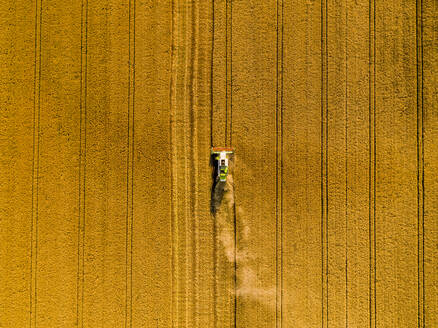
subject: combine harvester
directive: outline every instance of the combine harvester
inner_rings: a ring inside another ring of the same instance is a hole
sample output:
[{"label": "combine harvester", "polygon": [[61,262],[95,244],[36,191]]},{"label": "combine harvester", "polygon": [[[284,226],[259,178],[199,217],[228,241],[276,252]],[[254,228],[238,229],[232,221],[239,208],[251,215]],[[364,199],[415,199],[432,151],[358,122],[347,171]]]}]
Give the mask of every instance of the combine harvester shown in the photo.
[{"label": "combine harvester", "polygon": [[214,215],[219,207],[222,201],[224,190],[229,172],[229,164],[232,159],[234,152],[234,148],[218,147],[213,147],[211,150],[211,156],[213,168],[213,180],[211,202],[211,210]]},{"label": "combine harvester", "polygon": [[216,165],[215,165],[217,173],[217,179],[218,177],[220,182],[226,182],[229,170],[229,161],[234,153],[234,152],[233,148],[216,147],[212,147],[211,154],[213,157],[214,162],[216,162]]}]

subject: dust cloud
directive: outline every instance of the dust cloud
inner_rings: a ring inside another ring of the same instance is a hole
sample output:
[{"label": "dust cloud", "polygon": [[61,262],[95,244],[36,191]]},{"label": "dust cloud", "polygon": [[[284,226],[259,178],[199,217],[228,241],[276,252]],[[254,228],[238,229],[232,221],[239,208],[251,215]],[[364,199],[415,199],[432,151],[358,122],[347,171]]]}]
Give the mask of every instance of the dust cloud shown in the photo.
[{"label": "dust cloud", "polygon": [[[220,197],[216,195],[216,197],[222,199],[220,204],[213,216],[216,221],[218,232],[217,238],[222,246],[225,257],[229,263],[237,264],[235,290],[230,292],[235,294],[236,298],[243,297],[264,304],[265,306],[274,307],[275,302],[272,302],[276,294],[276,287],[263,288],[259,286],[256,272],[250,266],[249,262],[257,260],[256,256],[243,249],[236,246],[235,224],[238,228],[238,234],[239,244],[244,245],[250,234],[250,228],[244,218],[243,211],[241,208],[235,206],[235,199],[233,175],[230,173],[224,186]],[[235,215],[239,218],[239,223],[235,222]]]}]

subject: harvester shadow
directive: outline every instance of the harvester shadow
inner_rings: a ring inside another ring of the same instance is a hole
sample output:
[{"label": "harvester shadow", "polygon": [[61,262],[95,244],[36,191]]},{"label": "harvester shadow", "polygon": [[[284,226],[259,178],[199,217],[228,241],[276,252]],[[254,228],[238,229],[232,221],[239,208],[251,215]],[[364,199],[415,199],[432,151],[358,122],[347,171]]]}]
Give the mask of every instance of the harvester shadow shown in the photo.
[{"label": "harvester shadow", "polygon": [[225,185],[226,183],[221,181],[218,177],[218,169],[216,163],[215,155],[213,153],[210,157],[210,165],[212,168],[212,181],[213,181],[211,189],[211,195],[210,210],[213,215],[215,215],[221,204],[223,198]]},{"label": "harvester shadow", "polygon": [[215,215],[220,207],[223,199],[224,194],[225,182],[217,181],[214,182],[212,186],[211,195],[211,212],[214,216]]}]

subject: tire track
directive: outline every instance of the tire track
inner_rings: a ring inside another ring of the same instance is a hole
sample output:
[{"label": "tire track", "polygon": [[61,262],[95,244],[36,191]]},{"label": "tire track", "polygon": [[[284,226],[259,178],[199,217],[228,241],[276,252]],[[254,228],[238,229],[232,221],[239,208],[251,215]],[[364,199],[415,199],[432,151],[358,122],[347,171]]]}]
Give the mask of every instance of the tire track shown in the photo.
[{"label": "tire track", "polygon": [[225,113],[225,146],[232,146],[232,85],[233,87],[232,80],[232,30],[233,26],[232,17],[232,0],[226,0],[225,3],[226,6],[225,11],[225,48],[226,46],[225,55],[225,62],[226,66],[225,75],[226,84],[225,89]]},{"label": "tire track", "polygon": [[84,327],[84,266],[85,261],[84,257],[85,251],[85,202],[86,180],[86,169],[87,117],[87,81],[88,47],[88,0],[82,0],[81,5],[81,54],[80,89],[80,105],[79,138],[79,152],[78,156],[79,160],[78,167],[79,167],[78,196],[78,211],[77,234],[77,288],[76,311],[76,323],[78,327]]},{"label": "tire track", "polygon": [[192,182],[192,203],[193,235],[193,250],[192,254],[193,258],[193,269],[192,274],[194,281],[192,285],[194,289],[194,301],[193,316],[194,318],[193,327],[199,327],[199,317],[200,273],[200,267],[199,220],[197,219],[199,211],[199,161],[198,154],[199,150],[198,141],[198,133],[199,129],[198,124],[199,119],[197,98],[199,93],[199,89],[198,85],[199,77],[199,27],[200,22],[199,15],[199,4],[196,0],[192,6],[192,15],[191,62],[192,72],[191,81],[192,89],[191,99],[192,109],[191,113],[192,123],[191,129],[192,147],[192,164],[193,166],[191,174]]},{"label": "tire track", "polygon": [[[214,131],[214,124],[213,126],[214,118],[214,85],[214,72],[215,64],[214,66],[215,58],[215,26],[216,22],[215,17],[215,1],[213,0],[211,2],[211,30],[212,28],[211,37],[211,51],[210,74],[210,140],[210,147],[214,147],[214,139],[213,135]],[[215,220],[213,220],[213,233],[212,231],[213,242],[213,298],[212,302],[213,308],[213,327],[216,328],[217,326],[218,313],[217,310],[217,296],[218,292],[217,275],[218,254],[217,239],[218,234],[217,229],[217,224]]]},{"label": "tire track", "polygon": [[328,35],[327,29],[328,25],[327,0],[323,0],[321,7],[321,258],[321,284],[322,288],[321,293],[321,300],[322,312],[321,325],[328,328],[328,227],[328,142],[328,94],[327,90],[328,80]]},{"label": "tire track", "polygon": [[187,253],[187,257],[191,259],[190,277],[187,281],[191,280],[190,289],[191,298],[189,299],[191,304],[190,323],[192,327],[199,327],[199,279],[200,281],[199,272],[199,221],[197,218],[199,211],[199,178],[198,141],[198,133],[199,129],[198,124],[199,119],[197,98],[199,91],[198,85],[199,75],[199,53],[198,49],[199,41],[199,4],[195,0],[187,10],[190,15],[190,19],[187,19],[187,23],[190,24],[190,38],[186,38],[190,41],[190,63],[188,67],[190,71],[188,83],[188,110],[190,117],[190,137],[189,146],[190,148],[188,161],[191,167],[184,173],[190,178],[190,192],[188,197],[190,204],[190,214],[189,219],[191,223],[187,225],[187,231],[190,236],[190,252]]},{"label": "tire track", "polygon": [[418,325],[418,302],[414,296],[418,291],[418,256],[417,252],[418,242],[417,236],[418,226],[417,154],[418,150],[416,137],[418,129],[417,123],[416,82],[417,69],[416,46],[416,2],[402,3],[396,2],[392,3],[376,1],[376,97],[376,133],[378,137],[378,146],[376,151],[377,171],[376,206],[377,226],[376,250],[377,264],[376,276],[377,284],[377,325],[394,326],[398,322],[413,327]]},{"label": "tire track", "polygon": [[370,0],[369,5],[369,114],[369,201],[369,263],[370,267],[369,278],[369,310],[370,328],[377,326],[376,319],[377,310],[376,301],[376,82],[376,15],[375,17],[376,9],[375,0]]},{"label": "tire track", "polygon": [[171,75],[169,99],[171,109],[170,122],[170,139],[172,153],[171,154],[171,209],[172,259],[172,277],[171,275],[172,300],[171,319],[173,328],[178,328],[178,310],[179,312],[178,299],[179,283],[178,274],[179,270],[178,255],[179,250],[178,243],[178,192],[177,147],[177,128],[176,124],[177,120],[177,97],[176,93],[177,89],[177,81],[178,45],[178,12],[177,10],[178,0],[172,0],[172,8],[171,13],[172,21],[171,34],[172,32],[171,59]]},{"label": "tire track", "polygon": [[283,69],[284,58],[283,48],[283,42],[284,28],[283,15],[284,7],[283,0],[277,0],[277,23],[276,30],[277,34],[276,47],[277,62],[276,71],[277,79],[276,84],[276,328],[282,327],[283,323]]},{"label": "tire track", "polygon": [[345,262],[345,324],[346,328],[348,328],[349,316],[348,297],[349,299],[348,288],[348,271],[349,267],[348,262],[348,247],[349,249],[348,240],[348,215],[349,217],[348,206],[349,201],[348,196],[348,166],[349,168],[348,160],[348,156],[349,152],[348,145],[349,140],[348,137],[349,128],[348,115],[348,106],[349,108],[348,99],[348,72],[348,44],[348,16],[349,10],[347,1],[345,1],[345,49],[344,53],[345,81],[344,85],[345,89],[344,110],[345,129],[344,130],[345,146],[344,150],[345,156],[345,195],[344,202],[345,210],[344,214],[345,234],[345,250],[344,254]]},{"label": "tire track", "polygon": [[438,258],[436,254],[436,246],[438,242],[438,181],[437,177],[438,167],[438,105],[436,98],[438,91],[437,75],[438,67],[438,37],[436,30],[438,23],[438,3],[434,0],[422,0],[422,12],[421,27],[422,43],[421,60],[422,64],[421,77],[422,82],[421,95],[423,116],[422,143],[424,151],[423,170],[424,177],[423,194],[424,203],[423,212],[424,217],[423,232],[423,244],[419,246],[423,251],[422,258],[424,259],[423,270],[423,301],[422,307],[423,315],[423,327],[438,326],[438,313],[437,309],[438,299]]},{"label": "tire track", "polygon": [[135,105],[135,12],[136,0],[129,0],[129,7],[128,22],[129,28],[128,37],[129,57],[128,68],[129,66],[128,89],[128,107],[127,112],[128,120],[127,143],[127,159],[126,167],[127,171],[126,180],[126,188],[127,192],[126,199],[126,226],[125,237],[126,241],[125,248],[125,284],[126,288],[125,293],[125,327],[132,327],[133,282],[133,242],[134,208],[134,131],[135,119],[134,115]]},{"label": "tire track", "polygon": [[424,280],[425,276],[424,269],[424,187],[424,111],[423,104],[424,100],[423,95],[423,0],[416,0],[416,42],[417,50],[416,54],[417,60],[417,142],[417,237],[417,271],[418,279],[417,283],[418,287],[418,328],[425,327],[425,285]]},{"label": "tire track", "polygon": [[182,110],[184,131],[187,131],[182,136],[183,153],[179,154],[179,158],[184,158],[184,167],[183,171],[184,181],[184,201],[183,205],[184,213],[184,221],[183,225],[184,229],[184,247],[185,251],[182,259],[184,263],[184,299],[181,300],[185,308],[184,319],[179,324],[185,326],[193,326],[193,293],[194,289],[193,284],[193,242],[194,242],[192,230],[193,222],[191,222],[192,214],[192,204],[191,200],[192,196],[192,174],[193,163],[190,159],[192,154],[191,149],[193,139],[193,89],[192,91],[193,71],[192,60],[193,54],[193,37],[192,30],[193,26],[191,5],[194,3],[187,2],[183,2],[181,9],[183,13],[183,21],[182,21],[184,37],[184,67],[182,91],[183,95],[183,103]]},{"label": "tire track", "polygon": [[215,42],[215,9],[214,0],[212,0],[211,3],[211,48],[210,71],[210,147],[214,147],[213,140],[213,117],[214,109],[213,111],[214,103],[214,64]]},{"label": "tire track", "polygon": [[228,35],[227,2],[230,0],[214,0],[212,7],[212,35],[213,43],[212,47],[211,78],[211,98],[212,103],[211,114],[211,145],[222,145],[227,139],[226,133],[227,129],[227,108],[228,104],[227,95],[227,88],[228,64],[227,59]]},{"label": "tire track", "polygon": [[173,23],[172,70],[171,104],[172,110],[171,122],[172,144],[172,159],[173,221],[173,260],[174,274],[172,280],[173,290],[173,327],[194,326],[196,309],[198,305],[198,277],[197,269],[199,237],[198,230],[198,224],[194,218],[197,207],[197,199],[191,200],[196,197],[197,181],[195,177],[198,171],[197,162],[193,161],[197,154],[197,133],[196,118],[197,114],[194,102],[194,92],[196,75],[194,71],[196,38],[196,26],[194,19],[197,8],[191,3],[175,1],[172,9]]},{"label": "tire track", "polygon": [[41,98],[41,45],[42,23],[42,0],[35,0],[35,23],[34,78],[34,95],[33,118],[33,136],[32,181],[32,206],[31,229],[30,262],[30,299],[29,301],[30,327],[36,327],[37,309],[37,279],[38,257],[38,220],[39,208],[38,204],[39,198],[39,170],[40,148],[40,120]]}]

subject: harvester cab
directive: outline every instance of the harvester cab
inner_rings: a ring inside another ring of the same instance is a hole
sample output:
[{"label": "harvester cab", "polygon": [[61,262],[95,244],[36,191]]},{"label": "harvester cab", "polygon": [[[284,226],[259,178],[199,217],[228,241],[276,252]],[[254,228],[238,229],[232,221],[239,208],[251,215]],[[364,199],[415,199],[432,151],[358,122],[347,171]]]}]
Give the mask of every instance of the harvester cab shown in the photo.
[{"label": "harvester cab", "polygon": [[211,153],[215,161],[217,173],[217,176],[220,182],[226,182],[229,171],[229,161],[230,157],[234,152],[232,148],[214,147],[213,147],[211,151]]}]

